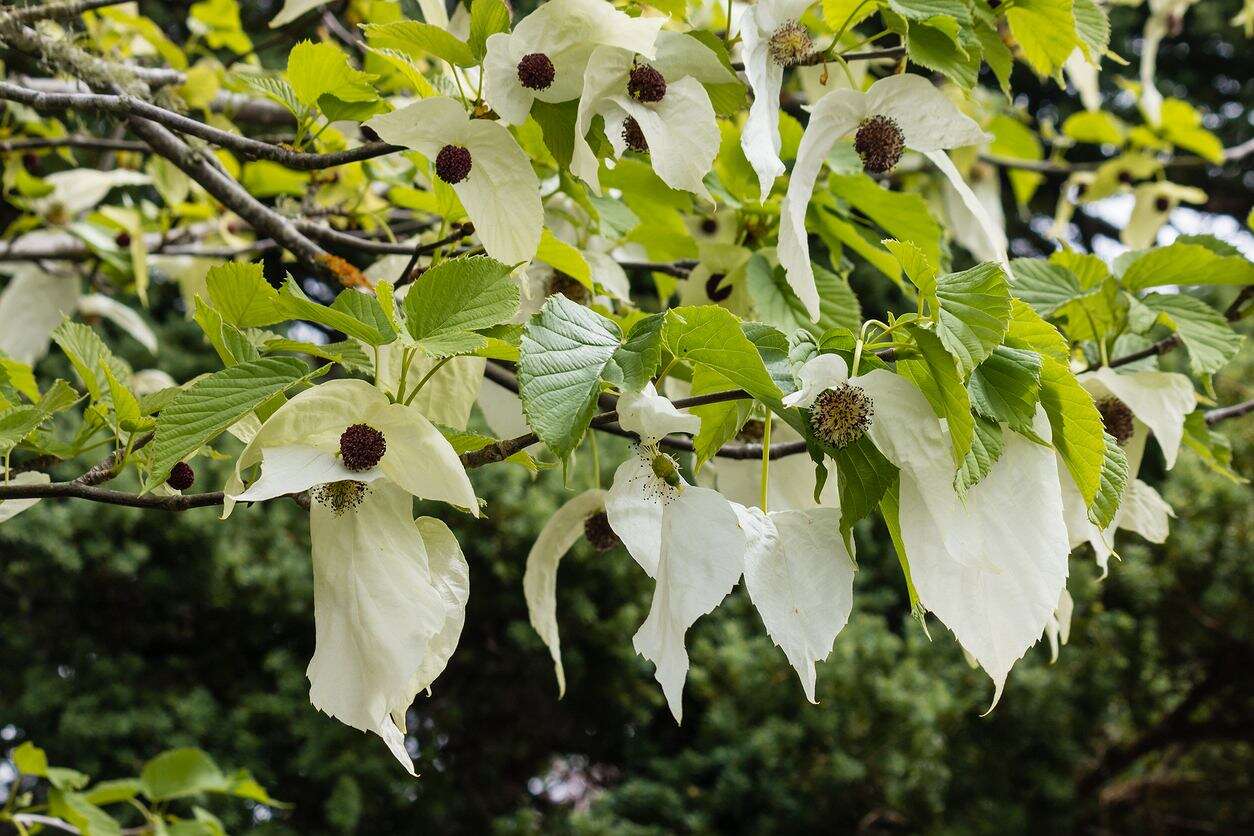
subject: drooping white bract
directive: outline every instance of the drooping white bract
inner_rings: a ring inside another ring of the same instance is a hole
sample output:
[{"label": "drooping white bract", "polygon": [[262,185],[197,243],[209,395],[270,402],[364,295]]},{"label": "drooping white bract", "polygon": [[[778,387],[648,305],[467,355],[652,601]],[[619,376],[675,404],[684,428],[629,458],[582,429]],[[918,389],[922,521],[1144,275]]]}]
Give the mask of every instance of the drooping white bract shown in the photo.
[{"label": "drooping white bract", "polygon": [[45,183],[53,188],[49,195],[36,199],[32,208],[40,215],[55,216],[60,212],[67,218],[71,218],[99,204],[113,188],[148,185],[152,182],[148,174],[124,169],[115,169],[108,171],[85,168],[56,172],[43,178]]},{"label": "drooping white bract", "polygon": [[[918,387],[904,378],[881,369],[849,379],[845,362],[837,355],[819,355],[801,369],[802,389],[785,398],[785,405],[810,406],[822,391],[847,383],[860,387],[873,401],[874,413],[867,435],[884,456],[899,468],[899,526],[914,585],[924,607],[934,613],[955,635],[962,647],[994,679],[996,704],[1011,666],[1041,637],[1066,584],[1068,547],[1054,451],[1006,431],[1003,456],[984,479],[960,498],[954,488],[954,473],[949,436]],[[1047,417],[1038,411],[1032,430],[1047,441],[1051,437]]]},{"label": "drooping white bract", "polygon": [[[466,564],[450,531],[436,520],[414,520],[411,497],[443,501],[478,514],[478,503],[464,469],[448,440],[414,407],[390,403],[383,393],[364,381],[347,379],[325,383],[298,394],[272,415],[243,450],[224,489],[224,518],[238,501],[258,501],[312,489],[311,528],[315,588],[316,650],[308,669],[311,703],[348,725],[378,734],[412,775],[414,769],[404,746],[404,713],[418,691],[427,686],[443,668],[459,635],[468,588]],[[363,424],[383,434],[383,456],[367,469],[350,470],[340,456],[342,434],[348,427]],[[242,473],[260,462],[262,475],[245,491]]]},{"label": "drooping white bract", "polygon": [[743,571],[746,539],[732,505],[716,491],[687,484],[673,461],[658,449],[658,442],[670,432],[696,433],[701,419],[679,412],[649,384],[639,393],[626,392],[618,401],[619,426],[640,435],[640,444],[616,472],[605,502],[609,523],[638,564],[657,581],[650,612],[632,642],[639,653],[657,666],[655,673],[677,722],[682,720],[682,691],[689,665],[684,634],[699,617],[712,611],[732,589]]},{"label": "drooping white bract", "polygon": [[1074,603],[1068,591],[1064,588],[1054,613],[1046,627],[1045,635],[1050,646],[1051,658],[1051,664],[1057,660],[1061,646],[1065,646],[1069,640],[1072,618],[1074,610]]},{"label": "drooping white bract", "polygon": [[763,513],[760,509],[735,506],[747,539],[744,572],[746,588],[773,641],[782,649],[801,680],[808,701],[815,703],[816,663],[827,658],[838,634],[847,622],[852,608],[852,584],[856,567],[839,533],[840,511],[831,507]]},{"label": "drooping white bract", "polygon": [[[994,261],[1001,257],[1005,250],[998,250],[987,234],[985,222],[974,215],[962,196],[947,179],[941,183],[942,202],[949,221],[949,229],[954,239],[971,253],[979,261]],[[971,168],[968,175],[972,193],[983,209],[987,220],[999,234],[998,241],[1005,241],[1005,215],[1002,207],[1000,183],[997,169],[978,160]]]},{"label": "drooping white bract", "polygon": [[559,563],[566,553],[585,532],[585,521],[592,515],[605,510],[606,490],[592,489],[579,494],[568,501],[549,518],[528,554],[523,583],[531,624],[547,647],[553,660],[560,696],[564,695],[566,685],[556,615],[556,582]]},{"label": "drooping white bract", "polygon": [[865,93],[847,89],[836,90],[821,99],[814,107],[799,149],[782,208],[777,257],[787,273],[788,281],[816,322],[819,315],[819,298],[810,259],[805,224],[806,211],[822,167],[834,142],[858,128],[865,120],[878,116],[889,117],[900,131],[905,147],[921,152],[945,174],[974,217],[979,221],[999,259],[1009,274],[1004,238],[943,150],[984,143],[990,139],[974,121],[959,111],[943,93],[920,75],[906,74],[886,77],[872,84]]},{"label": "drooping white bract", "polygon": [[1113,548],[1113,536],[1116,529],[1131,530],[1154,544],[1165,541],[1174,512],[1153,487],[1136,478],[1150,432],[1157,439],[1168,469],[1174,466],[1183,436],[1185,417],[1196,408],[1197,399],[1191,380],[1182,374],[1149,370],[1121,373],[1109,366],[1079,375],[1078,379],[1099,405],[1111,397],[1123,403],[1132,412],[1132,435],[1122,444],[1128,465],[1128,480],[1116,517],[1104,531],[1096,527],[1088,518],[1086,505],[1076,485],[1059,462],[1068,535],[1073,548],[1085,542],[1091,543],[1104,577]]},{"label": "drooping white bract", "polygon": [[665,81],[665,91],[659,102],[640,102],[627,92],[629,75],[639,56],[629,51],[612,47],[598,47],[589,60],[577,115],[571,171],[590,185],[594,192],[600,195],[599,162],[585,138],[594,116],[602,115],[606,134],[618,158],[628,150],[626,131],[629,119],[634,120],[647,143],[651,164],[658,177],[672,188],[689,191],[712,203],[703,179],[710,170],[719,148],[720,136],[713,107],[702,83],[724,83],[735,80],[707,47],[689,35],[662,31],[657,36],[655,60],[641,62],[660,72]]},{"label": "drooping white bract", "polygon": [[1200,189],[1168,182],[1155,182],[1137,185],[1133,190],[1134,202],[1132,213],[1121,234],[1121,241],[1131,249],[1145,249],[1154,245],[1160,230],[1180,203],[1204,204],[1208,198],[1206,192]]},{"label": "drooping white bract", "polygon": [[779,130],[780,94],[786,64],[780,60],[779,49],[772,50],[772,38],[786,26],[796,26],[797,20],[816,0],[761,0],[747,10],[739,21],[745,72],[753,93],[753,100],[741,136],[741,147],[759,179],[761,202],[765,202],[777,177],[786,171],[780,156],[782,142]]},{"label": "drooping white bract", "polygon": [[[666,18],[659,16],[631,17],[604,0],[550,0],[522,19],[511,33],[496,33],[486,39],[487,52],[484,62],[484,96],[495,112],[508,124],[520,124],[525,121],[534,101],[557,103],[573,100],[580,95],[589,59],[597,46],[612,46],[653,59],[655,39]],[[524,58],[537,55],[545,57],[552,72],[551,82],[539,89],[523,84],[526,67],[519,68]]]},{"label": "drooping white bract", "polygon": [[488,119],[471,119],[461,104],[451,98],[439,97],[421,100],[398,110],[372,118],[367,124],[385,141],[417,150],[430,160],[434,168],[441,151],[449,147],[469,151],[469,172],[452,186],[465,208],[488,255],[506,264],[514,264],[532,259],[539,244],[543,219],[538,180],[527,156],[504,125]]},{"label": "drooping white bract", "polygon": [[[18,499],[0,500],[0,523],[9,520],[38,503],[38,497],[28,499]],[[11,486],[50,484],[51,478],[47,473],[28,471],[16,475],[6,481],[0,479],[0,484]]]}]

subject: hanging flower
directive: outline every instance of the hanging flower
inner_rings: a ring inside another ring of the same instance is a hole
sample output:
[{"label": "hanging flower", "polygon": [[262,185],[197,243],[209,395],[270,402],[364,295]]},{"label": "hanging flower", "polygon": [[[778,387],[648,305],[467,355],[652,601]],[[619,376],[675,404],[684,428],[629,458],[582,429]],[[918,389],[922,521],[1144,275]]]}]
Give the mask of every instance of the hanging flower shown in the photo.
[{"label": "hanging flower", "polygon": [[556,615],[556,580],[560,561],[579,538],[584,536],[599,551],[607,551],[617,545],[617,536],[609,526],[605,508],[606,490],[592,489],[579,494],[567,502],[548,519],[528,554],[523,583],[531,624],[548,648],[554,663],[560,696],[564,696],[566,685]]},{"label": "hanging flower", "polygon": [[1068,534],[1072,548],[1088,541],[1093,547],[1098,565],[1105,576],[1113,549],[1113,534],[1119,528],[1138,533],[1149,542],[1160,543],[1166,539],[1173,510],[1153,487],[1136,478],[1150,432],[1157,440],[1169,470],[1175,465],[1183,435],[1185,417],[1196,408],[1196,396],[1191,380],[1182,374],[1149,370],[1121,373],[1110,367],[1103,367],[1094,372],[1082,374],[1077,378],[1094,399],[1106,430],[1124,450],[1128,466],[1127,484],[1116,517],[1105,530],[1098,529],[1088,518],[1086,504],[1070,475],[1059,465]]},{"label": "hanging flower", "polygon": [[[427,687],[443,668],[459,636],[468,587],[465,562],[450,531],[438,520],[413,519],[412,497],[443,501],[478,514],[478,501],[453,447],[415,407],[391,403],[380,390],[363,381],[346,379],[318,385],[292,398],[272,415],[243,450],[224,489],[224,518],[239,501],[258,501],[309,490],[315,595],[316,649],[307,671],[312,705],[353,727],[379,735],[411,775],[414,769],[404,746],[404,714],[417,692]],[[242,472],[260,462],[262,475],[245,491]]]},{"label": "hanging flower", "polygon": [[734,587],[743,570],[746,542],[733,506],[716,491],[688,484],[679,471],[677,463],[657,446],[671,432],[697,433],[701,419],[680,412],[649,383],[640,393],[625,392],[618,402],[619,426],[640,436],[640,442],[630,457],[618,467],[604,505],[610,525],[635,560],[656,582],[651,609],[632,643],[638,652],[656,665],[656,675],[676,721],[682,721],[682,691],[689,665],[684,639],[687,630],[699,617],[713,610]]},{"label": "hanging flower", "polygon": [[1203,204],[1207,199],[1207,193],[1200,189],[1167,182],[1149,182],[1138,185],[1133,189],[1134,203],[1130,218],[1121,235],[1122,242],[1131,249],[1145,249],[1154,245],[1160,230],[1180,203]]},{"label": "hanging flower", "polygon": [[815,322],[819,315],[819,298],[810,261],[804,217],[819,174],[833,143],[854,131],[854,146],[869,173],[885,173],[895,166],[906,148],[921,152],[944,173],[985,232],[991,245],[1009,275],[1004,236],[993,223],[943,150],[984,143],[990,139],[973,120],[960,112],[944,94],[920,75],[893,75],[875,82],[865,93],[842,88],[823,97],[814,107],[799,149],[781,212],[778,253],[789,282]]},{"label": "hanging flower", "polygon": [[813,52],[813,44],[809,32],[797,21],[815,0],[761,0],[742,15],[740,26],[745,71],[754,96],[741,137],[741,145],[747,159],[759,178],[761,202],[765,202],[777,177],[785,172],[785,166],[780,158],[781,140],[779,129],[780,95],[784,70],[799,63]]},{"label": "hanging flower", "polygon": [[599,162],[585,138],[594,116],[603,116],[606,134],[617,158],[630,151],[649,154],[654,172],[671,188],[689,191],[713,203],[703,181],[717,155],[720,139],[715,113],[703,83],[727,83],[736,81],[710,50],[690,35],[662,31],[658,34],[655,60],[643,60],[632,52],[612,47],[599,47],[589,60],[577,116],[571,170],[600,194]]},{"label": "hanging flower", "polygon": [[827,658],[852,609],[852,585],[856,566],[839,533],[840,513],[839,508],[817,508],[764,513],[761,509],[735,506],[747,538],[744,572],[747,591],[773,641],[782,649],[801,680],[808,701],[815,703],[816,663]]},{"label": "hanging flower", "polygon": [[579,97],[590,56],[597,46],[612,46],[653,58],[656,35],[667,18],[659,16],[630,17],[603,0],[550,0],[522,19],[510,34],[498,33],[487,38],[487,52],[484,62],[484,96],[495,112],[508,124],[520,124],[525,121],[535,99],[549,104],[569,101]]},{"label": "hanging flower", "polygon": [[505,127],[496,121],[469,118],[461,104],[447,97],[423,99],[399,110],[377,116],[367,123],[384,141],[417,150],[433,162],[435,176],[451,186],[463,204],[488,255],[504,263],[515,264],[532,259],[538,247],[543,219],[538,180],[526,154]]},{"label": "hanging flower", "polygon": [[[955,489],[949,435],[918,388],[904,378],[881,368],[850,379],[844,359],[827,353],[808,361],[800,370],[801,389],[785,398],[784,405],[808,407],[815,433],[837,447],[865,434],[887,459],[900,469],[898,506],[901,537],[920,602],[952,630],[962,647],[994,679],[996,704],[1011,666],[1042,636],[1066,583],[1068,547],[1054,451],[1005,431],[1002,457],[983,480],[960,498]],[[1048,420],[1039,410],[1032,430],[1044,440],[1051,438]]]}]

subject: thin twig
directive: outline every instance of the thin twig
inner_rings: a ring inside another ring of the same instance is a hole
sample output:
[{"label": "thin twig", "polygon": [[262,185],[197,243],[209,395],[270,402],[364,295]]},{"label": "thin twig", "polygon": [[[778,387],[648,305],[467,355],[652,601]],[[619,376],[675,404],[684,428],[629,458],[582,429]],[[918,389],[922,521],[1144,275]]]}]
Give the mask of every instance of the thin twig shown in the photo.
[{"label": "thin twig", "polygon": [[119,140],[80,135],[68,135],[70,136],[45,138],[25,137],[0,141],[0,152],[8,152],[67,147],[84,149],[88,150],[150,152],[148,146],[141,142],[128,140]]}]

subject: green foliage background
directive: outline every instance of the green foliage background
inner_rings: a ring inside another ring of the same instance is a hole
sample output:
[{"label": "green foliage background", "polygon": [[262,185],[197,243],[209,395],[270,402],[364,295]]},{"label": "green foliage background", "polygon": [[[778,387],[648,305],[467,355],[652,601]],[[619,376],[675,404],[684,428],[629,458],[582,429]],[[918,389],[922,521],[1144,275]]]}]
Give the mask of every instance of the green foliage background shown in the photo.
[{"label": "green foliage background", "polygon": [[[410,715],[421,779],[408,779],[374,739],[321,716],[309,705],[304,669],[314,646],[307,515],[293,503],[257,506],[222,524],[210,508],[172,516],[97,505],[45,502],[0,528],[0,736],[5,750],[29,738],[55,761],[101,777],[132,774],[158,750],[199,745],[227,768],[246,767],[292,810],[251,810],[234,801],[210,804],[230,827],[274,833],[364,832],[577,833],[925,831],[935,833],[1236,831],[1254,822],[1254,744],[1247,725],[1254,712],[1254,575],[1250,489],[1219,480],[1188,453],[1160,488],[1180,517],[1164,547],[1121,538],[1122,559],[1102,583],[1085,550],[1073,557],[1070,588],[1078,606],[1069,646],[1053,666],[1043,645],[1015,668],[1000,706],[984,718],[992,689],[935,621],[931,642],[910,618],[898,565],[880,525],[859,527],[854,615],[819,674],[819,705],[808,705],[783,655],[770,642],[742,590],[692,631],[685,725],[674,726],[647,664],[633,653],[630,638],[646,613],[649,583],[623,550],[599,556],[581,544],[563,566],[558,601],[569,691],[559,702],[548,655],[528,625],[521,587],[524,557],[541,524],[562,500],[560,476],[552,471],[533,483],[517,469],[490,468],[473,475],[492,512],[485,523],[450,519],[472,566],[472,595],[460,648],[430,698],[420,697]],[[1249,52],[1226,23],[1240,5],[1206,1],[1191,10],[1185,35],[1166,43],[1159,78],[1183,86],[1195,104],[1217,115],[1213,128],[1229,146],[1248,137],[1253,85]],[[196,328],[160,302],[166,314],[161,365],[180,381],[214,366]],[[1214,210],[1239,215],[1248,208],[1249,171],[1227,182],[1207,180]],[[1023,74],[1017,81],[1038,115],[1075,106]],[[1221,403],[1243,399],[1254,364],[1247,355],[1219,382]],[[1249,474],[1254,435],[1249,419],[1228,423],[1237,469]],[[1115,9],[1113,49],[1130,56],[1142,13]],[[854,279],[868,313],[884,281]],[[226,471],[200,468],[198,488],[215,488]],[[1032,232],[1018,223],[1019,246],[1033,247]],[[1052,212],[1053,193],[1043,189],[1039,211]],[[1085,236],[1106,234],[1099,225],[1080,228]]]}]

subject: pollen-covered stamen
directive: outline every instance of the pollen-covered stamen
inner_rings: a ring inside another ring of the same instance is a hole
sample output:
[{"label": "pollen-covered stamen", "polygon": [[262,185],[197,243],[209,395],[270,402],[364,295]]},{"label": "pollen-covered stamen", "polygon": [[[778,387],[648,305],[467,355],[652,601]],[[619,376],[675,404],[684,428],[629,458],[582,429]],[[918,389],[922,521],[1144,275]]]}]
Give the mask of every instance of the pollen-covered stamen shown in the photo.
[{"label": "pollen-covered stamen", "polygon": [[523,86],[529,89],[539,91],[549,88],[555,79],[555,69],[553,63],[547,55],[542,53],[531,53],[524,56],[517,65],[517,73],[519,81]]},{"label": "pollen-covered stamen", "polygon": [[904,151],[904,136],[897,122],[890,117],[883,115],[876,115],[862,121],[856,133],[854,146],[862,161],[866,172],[877,174],[888,172],[900,161]]},{"label": "pollen-covered stamen", "polygon": [[648,142],[637,120],[633,117],[628,116],[624,121],[621,135],[624,143],[629,150],[643,153],[649,150]]},{"label": "pollen-covered stamen", "polygon": [[445,182],[451,185],[458,184],[468,177],[472,168],[472,159],[470,151],[463,147],[449,144],[441,148],[437,155],[435,163],[436,175]]},{"label": "pollen-covered stamen", "polygon": [[340,452],[344,466],[349,470],[359,472],[371,469],[379,463],[386,451],[386,441],[382,432],[366,424],[354,424],[345,429],[340,437]]},{"label": "pollen-covered stamen", "polygon": [[771,36],[768,42],[768,53],[772,61],[781,66],[788,67],[797,65],[813,52],[813,42],[808,30],[796,21],[788,21],[778,28]]},{"label": "pollen-covered stamen", "polygon": [[871,399],[861,387],[846,382],[834,388],[825,390],[815,399],[810,412],[810,424],[816,436],[829,445],[838,448],[843,448],[859,440],[870,427],[874,413],[874,405]]},{"label": "pollen-covered stamen", "polygon": [[666,94],[667,84],[663,74],[655,68],[646,64],[635,64],[629,74],[627,88],[629,95],[634,99],[643,103],[655,103],[661,101]]},{"label": "pollen-covered stamen", "polygon": [[610,525],[607,513],[603,510],[586,517],[584,524],[585,537],[597,552],[606,552],[619,545],[621,541]]},{"label": "pollen-covered stamen", "polygon": [[176,490],[185,490],[189,488],[193,485],[195,477],[194,471],[190,465],[185,462],[180,461],[174,465],[166,481],[168,486]]},{"label": "pollen-covered stamen", "polygon": [[354,509],[361,504],[368,492],[369,488],[365,483],[352,480],[345,480],[321,485],[314,489],[312,493],[313,499],[329,509],[337,516]]},{"label": "pollen-covered stamen", "polygon": [[1121,400],[1112,396],[1097,401],[1096,405],[1102,420],[1105,430],[1113,437],[1120,446],[1124,446],[1134,433],[1134,416],[1130,408]]}]

